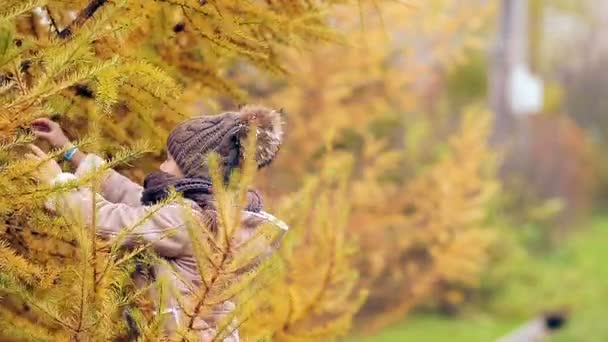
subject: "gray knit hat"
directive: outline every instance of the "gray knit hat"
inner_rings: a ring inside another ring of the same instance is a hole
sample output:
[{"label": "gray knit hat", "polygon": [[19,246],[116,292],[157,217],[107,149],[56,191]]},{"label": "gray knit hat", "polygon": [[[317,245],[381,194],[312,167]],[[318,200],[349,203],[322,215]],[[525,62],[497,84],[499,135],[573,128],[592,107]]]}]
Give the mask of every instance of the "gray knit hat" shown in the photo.
[{"label": "gray knit hat", "polygon": [[243,159],[243,144],[251,126],[255,124],[257,128],[256,132],[257,138],[255,158],[259,167],[267,166],[276,155],[281,145],[283,133],[281,117],[281,113],[263,106],[255,105],[248,105],[243,107],[237,112],[226,112],[213,116],[202,116],[190,119],[176,126],[169,135],[167,142],[167,149],[186,177],[196,178],[206,176],[208,172],[206,162],[207,157],[210,152],[215,152],[219,154],[224,174],[226,178],[235,167],[239,167]]}]

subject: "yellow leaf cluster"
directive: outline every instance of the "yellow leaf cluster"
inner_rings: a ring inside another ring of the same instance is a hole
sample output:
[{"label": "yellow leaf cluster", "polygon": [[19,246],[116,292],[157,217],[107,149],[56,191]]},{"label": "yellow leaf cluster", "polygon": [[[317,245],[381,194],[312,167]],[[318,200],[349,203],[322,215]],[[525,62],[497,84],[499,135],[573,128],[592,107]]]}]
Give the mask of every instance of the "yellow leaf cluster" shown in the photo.
[{"label": "yellow leaf cluster", "polygon": [[244,324],[245,332],[249,338],[268,338],[274,341],[331,341],[346,334],[350,330],[353,316],[363,304],[367,291],[358,288],[359,273],[354,266],[357,249],[353,242],[347,235],[348,220],[350,216],[349,185],[349,167],[352,163],[351,157],[337,153],[328,157],[319,176],[311,177],[302,190],[284,199],[280,212],[290,220],[291,230],[280,252],[280,262],[283,271],[278,280],[273,282],[257,295],[266,300],[253,319]]},{"label": "yellow leaf cluster", "polygon": [[425,115],[431,101],[438,99],[435,81],[451,68],[461,63],[468,50],[481,48],[472,41],[479,41],[483,27],[494,11],[494,4],[486,2],[445,0],[416,3],[411,7],[400,4],[384,4],[374,11],[363,8],[361,17],[356,16],[356,9],[344,8],[333,13],[335,25],[348,32],[348,45],[322,45],[308,52],[288,51],[285,58],[294,66],[288,82],[262,83],[263,99],[288,108],[290,133],[283,155],[277,161],[271,177],[264,184],[268,189],[294,187],[307,172],[318,169],[331,148],[351,153],[354,157],[353,172],[349,187],[351,212],[348,225],[348,235],[360,243],[357,266],[361,274],[358,287],[369,290],[369,297],[359,315],[358,326],[372,331],[401,318],[417,306],[432,298],[449,298],[453,302],[462,301],[462,294],[452,288],[474,288],[481,274],[487,267],[488,251],[496,237],[494,231],[485,225],[485,217],[497,185],[493,153],[486,144],[490,115],[482,109],[471,107],[462,119],[450,115],[449,120],[460,122],[460,128],[443,136],[438,135],[447,119]]},{"label": "yellow leaf cluster", "polygon": [[[361,234],[362,248],[372,253],[373,259],[367,262],[372,263],[362,278],[370,287],[370,306],[361,313],[371,331],[402,318],[405,314],[430,297],[441,297],[445,284],[473,287],[477,286],[480,275],[489,264],[490,250],[497,237],[495,231],[486,226],[487,210],[498,187],[494,170],[494,156],[486,143],[489,131],[489,115],[478,109],[470,109],[463,119],[459,132],[450,138],[448,154],[419,176],[401,186],[383,189],[387,200],[382,202],[382,212],[391,217],[381,237],[377,227],[357,226],[357,233]],[[371,213],[362,213],[354,218],[354,222],[369,222],[374,219]]]}]

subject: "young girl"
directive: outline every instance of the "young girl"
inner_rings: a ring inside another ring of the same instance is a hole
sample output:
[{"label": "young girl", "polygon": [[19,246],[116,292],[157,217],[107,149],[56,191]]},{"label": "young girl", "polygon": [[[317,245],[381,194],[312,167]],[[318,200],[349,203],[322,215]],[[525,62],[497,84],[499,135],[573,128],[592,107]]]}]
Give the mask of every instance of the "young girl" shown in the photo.
[{"label": "young girl", "polygon": [[[185,121],[173,129],[167,140],[167,159],[160,166],[160,170],[147,176],[142,187],[113,170],[109,170],[101,177],[100,192],[95,198],[96,230],[100,235],[107,238],[115,236],[125,229],[137,228],[129,231],[124,240],[124,247],[129,248],[142,243],[151,246],[158,255],[164,258],[169,266],[155,265],[153,274],[170,278],[181,295],[188,295],[192,286],[199,287],[201,283],[186,226],[188,221],[182,206],[177,203],[169,203],[152,212],[150,206],[164,199],[172,188],[181,193],[191,209],[194,216],[212,230],[217,229],[216,211],[213,202],[212,187],[206,163],[207,155],[213,151],[218,154],[225,178],[243,162],[242,145],[251,125],[255,122],[257,129],[256,161],[259,167],[267,166],[276,155],[282,140],[281,118],[279,112],[260,106],[245,106],[237,112],[226,112],[216,116],[202,116]],[[72,145],[58,124],[45,118],[33,121],[32,128],[35,135],[46,140],[54,147],[68,149],[63,157],[77,167],[74,174],[64,173],[54,160],[42,165],[38,173],[39,180],[54,185],[81,177],[104,163],[103,159],[93,154],[85,154]],[[59,214],[68,217],[75,215],[87,222],[93,222],[92,195],[88,187],[81,187],[50,201],[48,206]],[[254,191],[249,191],[240,229],[234,239],[244,241],[264,220],[272,223],[283,233],[288,229],[285,224],[262,210],[261,197]],[[210,340],[216,333],[216,322],[234,308],[234,303],[226,302],[218,306],[210,316],[194,317],[193,329],[200,331],[200,341]],[[192,320],[186,309],[179,306],[176,298],[164,298],[168,308],[164,313],[169,317],[164,322],[167,334]],[[49,159],[38,147],[31,145],[34,154],[27,157],[39,160]],[[238,333],[235,329],[224,341],[239,341]],[[276,246],[265,246],[264,255],[268,255]]]}]

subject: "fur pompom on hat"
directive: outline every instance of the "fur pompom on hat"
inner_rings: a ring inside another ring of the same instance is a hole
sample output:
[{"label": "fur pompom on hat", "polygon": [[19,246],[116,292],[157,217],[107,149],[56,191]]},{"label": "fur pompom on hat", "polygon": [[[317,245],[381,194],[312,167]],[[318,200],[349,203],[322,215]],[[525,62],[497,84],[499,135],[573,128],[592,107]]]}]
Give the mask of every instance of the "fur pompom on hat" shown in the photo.
[{"label": "fur pompom on hat", "polygon": [[211,152],[217,152],[221,158],[224,175],[228,176],[233,169],[240,166],[243,159],[244,140],[247,136],[252,126],[256,125],[256,162],[260,168],[270,164],[278,152],[283,138],[283,132],[281,112],[259,105],[245,105],[235,112],[226,112],[213,116],[202,116],[193,118],[181,123],[172,130],[167,141],[167,149],[186,177],[199,178],[209,175],[206,164],[207,155]]}]

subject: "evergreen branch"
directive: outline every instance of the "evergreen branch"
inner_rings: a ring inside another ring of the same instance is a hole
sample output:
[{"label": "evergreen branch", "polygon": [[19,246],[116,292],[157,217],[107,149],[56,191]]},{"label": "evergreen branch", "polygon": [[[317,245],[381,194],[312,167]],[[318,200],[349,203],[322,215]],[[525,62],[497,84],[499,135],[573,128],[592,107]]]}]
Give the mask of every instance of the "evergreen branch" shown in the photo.
[{"label": "evergreen branch", "polygon": [[229,324],[224,324],[224,326],[218,331],[217,331],[215,335],[210,342],[213,342],[218,341],[218,338],[223,338],[222,333],[227,332],[226,336],[227,335],[229,335],[237,331],[254,316],[251,314],[238,320],[237,325],[233,327],[231,331],[227,331]]},{"label": "evergreen branch", "polygon": [[329,289],[331,281],[331,278],[333,271],[335,263],[333,257],[330,261],[321,284],[320,290],[317,293],[312,299],[304,310],[300,311],[299,318],[297,318],[293,321],[290,321],[291,317],[288,317],[286,323],[282,328],[283,331],[287,333],[298,319],[304,317],[308,317],[310,314],[321,301],[325,294]]},{"label": "evergreen branch", "polygon": [[[111,245],[110,255],[116,255],[119,249],[122,245],[122,241],[137,228],[142,224],[148,220],[162,208],[162,205],[157,205],[156,207],[149,211],[141,218],[133,224],[129,228],[123,229],[107,244]],[[111,266],[116,266],[110,259],[106,264],[105,268],[101,273],[98,281],[100,282],[107,274],[107,273],[111,268]],[[167,234],[173,233],[179,228],[175,228],[171,230],[167,230]],[[126,257],[120,264],[128,260]],[[139,253],[134,253],[132,257]]]},{"label": "evergreen branch", "polygon": [[[4,167],[0,167],[0,175],[6,176],[9,180],[13,181],[19,178],[23,178],[30,175],[43,165],[48,162],[55,159],[61,152],[61,150],[49,152],[47,157],[43,160],[39,161],[33,161],[26,159],[24,159],[17,161],[12,165]],[[27,140],[18,138],[15,142],[8,145],[13,147],[18,146],[19,143],[26,141]],[[10,195],[10,192],[6,192],[2,195]],[[25,166],[27,169],[25,170],[21,169]]]},{"label": "evergreen branch", "polygon": [[60,31],[57,25],[54,17],[51,12],[50,6],[47,5],[44,7],[47,13],[51,23],[51,27],[53,28],[55,32],[59,34]]},{"label": "evergreen branch", "polygon": [[[177,228],[169,230],[162,235],[157,239],[153,241],[148,242],[144,244],[139,244],[139,246],[115,262],[112,263],[112,268],[115,268],[128,261],[132,259],[136,256],[152,246],[159,241],[168,237],[175,233]],[[95,283],[99,283],[101,280],[101,278],[97,279],[96,277]],[[110,268],[106,266],[106,268],[102,274],[107,272],[105,271]],[[111,263],[109,262],[106,264],[108,265]]]},{"label": "evergreen branch", "polygon": [[91,0],[91,2],[78,14],[77,18],[61,31],[58,31],[58,36],[63,39],[66,39],[71,37],[75,29],[79,28],[84,25],[86,21],[92,17],[96,11],[104,5],[108,0]]},{"label": "evergreen branch", "polygon": [[23,95],[27,94],[27,86],[24,81],[22,77],[22,73],[20,69],[20,64],[19,66],[18,60],[13,60],[13,71],[15,84],[16,84],[21,92],[22,96]]},{"label": "evergreen branch", "polygon": [[51,318],[52,321],[69,331],[75,330],[65,321],[57,314],[57,310],[54,310],[47,307],[47,304],[39,299],[35,298],[17,284],[13,284],[9,279],[6,279],[6,276],[0,273],[0,291],[17,296],[20,299],[32,307]]},{"label": "evergreen branch", "polygon": [[[193,329],[194,324],[197,316],[199,315],[201,310],[205,304],[206,299],[207,299],[211,292],[212,287],[214,286],[216,282],[219,278],[219,272],[216,271],[212,276],[209,282],[209,285],[205,287],[202,295],[198,299],[193,312],[192,316],[189,321],[188,326],[187,324],[188,329]],[[222,255],[217,269],[222,269],[224,265],[228,259],[228,253],[226,250]],[[183,342],[187,342],[185,339]]]},{"label": "evergreen branch", "polygon": [[226,93],[233,97],[240,102],[245,102],[248,98],[247,94],[238,88],[235,83],[217,74],[217,67],[212,65],[208,66],[195,61],[185,59],[179,61],[179,69],[185,74],[184,77],[201,82],[203,84],[214,87],[217,91]]},{"label": "evergreen branch", "polygon": [[44,341],[53,342],[58,340],[58,336],[53,336],[53,333],[41,325],[37,322],[34,322],[28,319],[19,313],[12,312],[0,305],[0,317],[3,317],[0,321],[0,336],[21,341]]},{"label": "evergreen branch", "polygon": [[[16,108],[23,110],[41,103],[45,99],[54,94],[90,78],[90,77],[103,70],[114,66],[117,62],[117,60],[113,60],[101,63],[83,70],[78,71],[61,81],[55,84],[50,84],[50,80],[47,79],[47,82],[38,85],[25,95],[20,97],[9,103],[5,106],[5,110],[9,110]],[[21,118],[18,115],[17,118]]]},{"label": "evergreen branch", "polygon": [[[336,239],[335,235],[330,238],[328,255],[329,259],[327,267],[323,277],[319,291],[308,301],[308,305],[302,310],[299,310],[299,317],[287,317],[286,323],[281,329],[286,333],[290,330],[293,324],[299,319],[307,316],[314,312],[315,308],[321,301],[330,287],[336,262],[336,247],[335,245]],[[321,207],[323,209],[323,214],[317,214],[317,219],[322,222],[327,220],[326,216],[327,214],[326,210],[328,201],[326,199]]]},{"label": "evergreen branch", "polygon": [[[221,244],[225,245],[217,268],[204,289],[202,294],[197,301],[187,327],[192,330],[196,318],[199,314],[216,282],[219,280],[221,273],[233,252],[232,247],[233,239],[233,235],[239,225],[242,209],[242,203],[235,208],[229,201],[230,194],[224,184],[224,178],[219,165],[219,159],[216,154],[212,154],[209,158],[210,172],[215,191],[215,195],[217,203],[219,223],[218,227],[221,227],[224,238]],[[251,176],[249,170],[253,164],[253,154],[249,154],[249,166],[246,160],[245,167],[245,175],[241,179],[242,182],[247,182]],[[240,184],[242,189],[237,193],[238,201],[242,202],[246,194],[246,187]],[[251,134],[247,141],[249,145],[255,143],[255,134]],[[201,277],[205,276],[201,273]],[[233,177],[234,181],[237,178]]]},{"label": "evergreen branch", "polygon": [[[144,92],[170,109],[176,113],[183,117],[188,117],[188,116],[170,104],[168,101],[164,100],[163,96],[159,94],[155,94],[154,92],[150,90],[145,87],[141,87],[127,81],[125,84],[133,88],[138,91]],[[130,98],[134,100],[134,97]]]},{"label": "evergreen branch", "polygon": [[158,263],[167,266],[167,269],[171,269],[172,275],[178,279],[181,283],[187,286],[189,291],[193,294],[195,295],[197,290],[192,283],[192,282],[186,279],[179,273],[174,270],[170,267],[169,266],[166,259],[160,258],[158,257],[154,260]]},{"label": "evergreen branch", "polygon": [[[201,278],[202,283],[205,287],[209,287],[207,281],[202,271],[205,267],[204,259],[214,268],[216,272],[219,272],[219,268],[213,260],[211,256],[206,250],[206,245],[201,231],[194,229],[194,225],[192,217],[188,213],[184,212],[183,214],[186,219],[186,227],[191,240],[193,253]],[[207,241],[212,241],[213,239],[212,235],[210,235]],[[201,222],[202,226],[206,225],[202,222]],[[206,227],[204,228],[209,231]]]},{"label": "evergreen branch", "polygon": [[93,293],[96,294],[97,292],[97,275],[98,271],[97,266],[97,248],[96,244],[97,236],[97,204],[95,198],[97,191],[97,181],[95,178],[92,183],[91,192],[92,199],[91,200],[91,219],[90,234],[91,252],[87,259],[90,258],[93,260],[91,262],[93,270],[92,275]]},{"label": "evergreen branch", "polygon": [[[0,7],[0,24],[3,24],[5,22],[9,22],[14,19],[26,12],[30,11],[36,7],[42,6],[47,0],[27,0],[29,1],[19,3],[18,5],[11,8],[10,3],[8,5],[10,6],[6,7]],[[4,4],[0,4],[1,6]]]},{"label": "evergreen branch", "polygon": [[[219,296],[213,302],[209,302],[208,305],[212,306],[216,305],[239,298],[239,303],[243,303],[253,299],[252,297],[258,294],[257,290],[261,290],[264,286],[268,285],[280,275],[279,271],[271,273],[277,267],[274,262],[266,262],[245,276],[234,276],[233,278],[237,281],[224,288],[222,292],[226,294],[225,296]],[[246,289],[250,296],[246,297],[242,296],[242,291]],[[254,279],[256,285],[254,287]]]},{"label": "evergreen branch", "polygon": [[12,149],[18,146],[23,146],[32,142],[35,138],[31,133],[27,133],[29,134],[21,134],[14,136],[11,140],[4,142],[0,143],[0,151],[4,151]]},{"label": "evergreen branch", "polygon": [[[273,277],[267,277],[266,281],[257,282],[257,286],[248,289],[249,296],[243,298],[240,293],[234,293],[231,297],[225,298],[221,301],[211,305],[219,304],[222,302],[235,299],[237,296],[239,297],[238,304],[242,307],[255,299],[259,295],[259,291],[270,284],[278,275],[273,275]],[[228,334],[230,334],[236,331],[252,317],[256,310],[252,310],[248,316],[239,318],[238,323]],[[272,263],[269,262],[257,269],[256,273],[264,275],[268,275],[271,269]],[[224,324],[214,337],[213,341],[220,337],[228,328],[230,324]],[[236,312],[233,311],[226,319],[226,321],[232,321],[236,316]],[[256,280],[260,280],[259,276]],[[241,282],[240,278],[238,281]]]},{"label": "evergreen branch", "polygon": [[282,237],[283,233],[278,231],[275,227],[270,227],[269,230],[273,233],[267,234],[261,231],[263,227],[258,227],[259,233],[257,232],[246,241],[240,244],[235,248],[239,251],[232,261],[234,265],[230,265],[227,269],[223,271],[226,274],[239,274],[245,272],[253,267],[262,263],[270,256],[266,246],[276,246],[277,241]]},{"label": "evergreen branch", "polygon": [[[77,326],[74,332],[75,334],[74,338],[78,341],[77,334],[81,332],[82,325],[84,324],[84,317],[86,301],[86,273],[88,266],[88,253],[83,253],[83,256],[81,258],[82,270],[81,276],[82,282],[80,285],[81,294],[80,292],[80,303],[77,308],[79,313],[78,322]],[[83,230],[85,225],[80,225]],[[80,245],[85,249],[84,244]]]},{"label": "evergreen branch", "polygon": [[187,9],[204,16],[209,17],[212,15],[204,10],[193,6],[184,1],[176,0],[154,0],[155,2],[159,2],[168,4],[172,6],[179,7],[183,9]]},{"label": "evergreen branch", "polygon": [[[249,57],[253,59],[268,59],[268,53],[256,51],[256,47],[250,46],[242,41],[238,41],[232,37],[228,36],[220,37],[225,39],[226,43],[222,40],[215,37],[209,34],[203,29],[199,27],[183,7],[182,6],[182,11],[185,17],[190,23],[196,32],[203,38],[207,40],[217,46],[227,51],[231,51],[236,50],[244,55]],[[215,35],[219,35],[221,34],[218,30]]]},{"label": "evergreen branch", "polygon": [[4,273],[22,281],[30,285],[40,281],[47,274],[43,268],[33,264],[21,256],[18,255],[11,249],[6,241],[0,239],[0,270]]},{"label": "evergreen branch", "polygon": [[[66,151],[66,147],[54,150],[48,153],[48,157],[42,161],[33,163],[29,160],[25,159],[20,160],[13,163],[12,167],[0,167],[0,175],[3,175],[13,181],[30,175],[34,172],[41,166],[48,162],[48,161],[55,160]],[[15,147],[32,142],[28,139],[33,138],[30,134],[23,136],[17,136],[15,140],[4,145],[0,145],[0,151],[4,150],[4,147],[9,148]],[[76,143],[76,147],[80,147],[87,143],[87,141],[83,141]],[[10,195],[6,191],[3,195]],[[25,166],[26,170],[21,169]],[[28,193],[20,193],[24,195]]]}]

